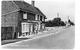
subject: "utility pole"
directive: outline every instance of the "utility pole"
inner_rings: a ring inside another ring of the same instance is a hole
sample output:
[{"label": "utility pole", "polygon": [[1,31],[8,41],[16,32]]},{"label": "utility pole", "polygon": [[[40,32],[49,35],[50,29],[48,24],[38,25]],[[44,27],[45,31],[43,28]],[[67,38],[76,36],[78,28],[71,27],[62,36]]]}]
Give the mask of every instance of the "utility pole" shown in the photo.
[{"label": "utility pole", "polygon": [[57,17],[59,17],[59,13],[57,13]]}]

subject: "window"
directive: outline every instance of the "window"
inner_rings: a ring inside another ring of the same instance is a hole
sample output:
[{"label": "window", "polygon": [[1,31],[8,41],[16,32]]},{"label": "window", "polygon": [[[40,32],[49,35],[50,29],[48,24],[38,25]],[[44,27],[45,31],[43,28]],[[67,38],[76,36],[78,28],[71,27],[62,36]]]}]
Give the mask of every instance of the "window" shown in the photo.
[{"label": "window", "polygon": [[44,17],[42,17],[42,21],[44,21]]},{"label": "window", "polygon": [[25,32],[26,27],[25,29],[26,25],[24,23],[23,25],[23,29]]},{"label": "window", "polygon": [[35,20],[38,20],[38,15],[36,13],[35,18]]},{"label": "window", "polygon": [[22,23],[22,33],[29,32],[29,23]]},{"label": "window", "polygon": [[23,15],[23,19],[27,19],[27,13],[26,13],[24,14]]}]

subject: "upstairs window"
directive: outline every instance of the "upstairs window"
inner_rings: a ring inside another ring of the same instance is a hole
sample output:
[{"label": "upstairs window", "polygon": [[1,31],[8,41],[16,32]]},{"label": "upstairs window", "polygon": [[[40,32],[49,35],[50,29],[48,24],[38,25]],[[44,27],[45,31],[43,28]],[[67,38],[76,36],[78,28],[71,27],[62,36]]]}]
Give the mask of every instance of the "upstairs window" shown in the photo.
[{"label": "upstairs window", "polygon": [[42,21],[46,20],[44,18],[44,17],[42,17]]},{"label": "upstairs window", "polygon": [[27,19],[27,13],[26,13],[24,14],[23,15],[23,19]]},{"label": "upstairs window", "polygon": [[38,20],[38,15],[36,13],[35,18],[35,20]]}]

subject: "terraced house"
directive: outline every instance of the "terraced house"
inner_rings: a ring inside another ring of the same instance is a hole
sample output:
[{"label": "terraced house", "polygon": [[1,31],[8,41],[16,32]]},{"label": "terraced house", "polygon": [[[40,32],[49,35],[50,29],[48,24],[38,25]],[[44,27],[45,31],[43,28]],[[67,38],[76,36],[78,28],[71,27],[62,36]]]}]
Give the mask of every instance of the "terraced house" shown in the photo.
[{"label": "terraced house", "polygon": [[36,34],[40,31],[44,30],[45,28],[45,23],[44,25],[46,17],[37,7],[35,7],[34,3],[35,5],[35,1],[32,1],[32,4],[29,4],[24,1],[2,1],[2,9],[1,24],[1,33],[2,39],[1,37],[2,40],[9,39],[19,38],[20,36],[25,37],[30,36],[28,35]]}]

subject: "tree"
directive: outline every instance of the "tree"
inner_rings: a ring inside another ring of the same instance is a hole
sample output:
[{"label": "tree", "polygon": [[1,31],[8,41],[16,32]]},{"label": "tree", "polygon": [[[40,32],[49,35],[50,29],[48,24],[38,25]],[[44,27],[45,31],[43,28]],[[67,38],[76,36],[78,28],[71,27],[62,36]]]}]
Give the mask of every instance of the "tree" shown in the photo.
[{"label": "tree", "polygon": [[74,24],[69,18],[68,23],[69,21],[70,25],[74,25]]},{"label": "tree", "polygon": [[65,26],[66,25],[62,20],[61,22],[61,18],[55,18],[52,20],[47,21],[45,25],[48,27],[59,26]]}]

